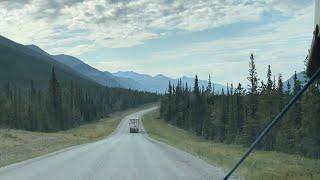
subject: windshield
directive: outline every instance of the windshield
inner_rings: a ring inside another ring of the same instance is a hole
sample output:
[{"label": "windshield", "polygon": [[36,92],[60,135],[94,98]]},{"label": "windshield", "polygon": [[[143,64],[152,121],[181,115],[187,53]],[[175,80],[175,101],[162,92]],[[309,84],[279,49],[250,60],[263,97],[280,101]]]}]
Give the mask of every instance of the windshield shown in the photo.
[{"label": "windshield", "polygon": [[0,180],[199,180],[225,180],[229,179],[268,180],[320,180],[320,59],[320,0],[78,0],[0,0]]}]

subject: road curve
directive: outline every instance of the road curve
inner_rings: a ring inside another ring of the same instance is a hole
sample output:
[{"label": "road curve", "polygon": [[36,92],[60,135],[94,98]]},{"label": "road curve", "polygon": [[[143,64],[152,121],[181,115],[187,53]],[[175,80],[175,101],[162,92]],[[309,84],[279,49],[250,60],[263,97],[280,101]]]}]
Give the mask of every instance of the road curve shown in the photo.
[{"label": "road curve", "polygon": [[[147,112],[157,109],[154,107],[130,115],[123,119],[114,133],[107,138],[96,142],[77,146],[69,148],[50,154],[15,164],[6,167],[0,168],[0,179],[3,180],[172,180],[194,180],[202,179],[206,180],[217,179],[222,179],[224,173],[221,168],[214,167],[199,159],[189,154],[150,138],[146,133],[132,134],[128,133],[128,122],[130,117],[140,117]],[[143,132],[143,127],[140,128]]]}]

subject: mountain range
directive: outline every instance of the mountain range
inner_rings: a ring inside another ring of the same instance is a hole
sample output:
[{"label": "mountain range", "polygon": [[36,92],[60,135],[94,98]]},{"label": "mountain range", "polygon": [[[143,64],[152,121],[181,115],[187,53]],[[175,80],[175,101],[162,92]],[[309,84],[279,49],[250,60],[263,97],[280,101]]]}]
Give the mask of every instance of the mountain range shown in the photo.
[{"label": "mountain range", "polygon": [[[176,79],[165,76],[160,74],[155,76],[152,76],[131,71],[120,71],[115,73],[111,73],[107,71],[103,72],[95,68],[94,68],[80,60],[72,56],[62,54],[60,55],[55,55],[51,57],[56,60],[66,65],[78,72],[86,76],[92,80],[104,86],[114,87],[118,87],[150,92],[160,93],[164,93],[168,86],[169,82],[176,85],[179,79],[181,79],[182,83],[187,83],[191,87],[194,83],[194,78],[184,76]],[[202,86],[206,87],[209,81],[201,80],[199,82],[200,87]],[[217,91],[221,91],[222,88],[225,88],[225,86],[218,84],[214,84]],[[34,45],[29,47],[34,48]]]},{"label": "mountain range", "polygon": [[[103,72],[95,68],[94,68],[75,57],[68,55],[63,54],[57,55],[51,55],[35,45],[26,45],[25,47],[32,51],[33,51],[51,61],[55,61],[68,67],[72,69],[72,70],[101,85],[111,87],[117,87],[137,90],[150,92],[163,93],[165,92],[170,81],[173,84],[177,84],[178,80],[181,79],[182,83],[186,83],[191,87],[194,83],[194,78],[184,76],[181,78],[171,78],[160,74],[155,76],[151,76],[146,74],[142,74],[131,71],[120,71],[115,73],[111,73],[107,71]],[[202,86],[206,87],[209,81],[201,80],[199,82],[200,87]],[[214,84],[217,91],[219,91],[223,88],[225,88],[225,86],[218,84]]]},{"label": "mountain range", "polygon": [[[172,84],[176,85],[178,82],[178,80],[182,80],[180,81],[185,85],[186,83],[189,87],[193,87],[194,83],[194,78],[184,76],[180,78],[171,78],[160,74],[153,76],[145,74],[141,74],[133,71],[119,71],[117,72],[112,74],[117,77],[128,78],[133,79],[137,82],[138,82],[140,87],[143,87],[139,90],[144,90],[152,92],[163,93],[167,90],[169,82]],[[214,83],[214,87],[216,92],[220,92],[221,90],[226,88],[225,86],[220,84]],[[199,86],[201,87],[205,87],[209,84],[207,80],[199,80]]]},{"label": "mountain range", "polygon": [[[300,72],[298,73],[297,74],[297,79],[300,81],[302,85],[305,85],[308,79],[306,76],[305,72]],[[292,75],[288,80],[284,82],[284,90],[285,90],[289,89],[287,87],[287,83],[289,82],[291,88],[295,87],[294,86],[294,75]]]},{"label": "mountain range", "polygon": [[[85,63],[81,60],[72,56],[63,54],[57,55],[52,55],[35,45],[23,45],[15,42],[0,35],[0,53],[1,62],[0,83],[13,82],[20,85],[27,86],[29,85],[31,80],[42,86],[46,86],[47,80],[49,79],[51,68],[56,67],[57,74],[62,78],[62,82],[66,83],[75,77],[79,79],[83,79],[87,81],[92,81],[104,86],[124,88],[150,92],[164,93],[168,85],[169,81],[173,84],[177,83],[179,79],[170,78],[163,75],[151,76],[130,71],[124,72],[111,73],[107,71],[103,72]],[[194,78],[182,77],[181,79],[183,83],[188,83],[191,87],[193,85]],[[207,86],[207,81],[199,81],[200,86]],[[216,84],[217,89],[223,88],[224,86]]]},{"label": "mountain range", "polygon": [[[176,85],[179,79],[181,79],[182,83],[187,83],[191,88],[194,83],[194,78],[184,76],[176,79],[165,76],[160,74],[155,76],[152,76],[131,71],[120,71],[115,73],[111,73],[107,71],[103,72],[95,68],[94,68],[75,57],[63,54],[57,55],[51,55],[46,52],[40,48],[34,45],[27,45],[26,47],[38,52],[43,55],[48,56],[60,63],[61,63],[69,67],[75,71],[104,86],[113,87],[117,87],[137,90],[142,91],[152,92],[159,93],[164,93],[168,86],[169,82]],[[202,86],[206,87],[209,81],[200,80],[199,83],[200,88]],[[218,92],[223,88],[225,88],[225,86],[218,84],[214,84]]]},{"label": "mountain range", "polygon": [[[181,80],[183,84],[188,84],[189,87],[193,87],[194,82],[194,78],[184,76],[180,78],[171,78],[160,74],[152,76],[131,71],[120,71],[115,73],[111,73],[107,71],[103,72],[85,63],[81,60],[72,56],[63,54],[57,55],[51,55],[37,46],[35,45],[21,45],[2,36],[0,36],[0,55],[2,66],[1,64],[0,83],[12,80],[17,83],[21,83],[25,85],[29,85],[31,79],[37,82],[47,82],[50,74],[47,74],[53,66],[58,68],[58,71],[61,71],[60,76],[63,76],[64,81],[72,79],[71,77],[78,77],[87,81],[92,81],[101,85],[109,87],[113,87],[124,88],[157,93],[163,93],[167,90],[169,82],[176,85],[179,79]],[[226,86],[220,84],[214,83],[215,92],[220,92],[222,88],[226,90]],[[199,87],[206,87],[209,82],[205,80],[199,80]],[[306,78],[302,72],[297,74],[299,80],[305,82]],[[289,80],[292,88],[293,84],[293,76],[285,82],[286,84]]]},{"label": "mountain range", "polygon": [[120,82],[114,77],[110,74],[102,72],[92,67],[80,60],[72,56],[62,54],[58,55],[51,55],[46,52],[37,46],[35,45],[26,45],[29,49],[33,50],[44,56],[47,56],[59,63],[67,66],[78,73],[96,82],[101,85],[111,87],[122,87],[121,82]]},{"label": "mountain range", "polygon": [[75,71],[69,67],[63,64],[58,62],[45,52],[41,53],[32,49],[28,47],[17,43],[13,41],[2,36],[0,36],[0,86],[9,83],[21,87],[29,87],[32,80],[35,85],[41,87],[48,87],[48,81],[51,75],[51,71],[54,66],[56,73],[59,79],[61,84],[66,84],[71,82],[69,81],[77,81],[79,84],[89,86],[94,86],[97,84],[92,81],[84,75]]}]

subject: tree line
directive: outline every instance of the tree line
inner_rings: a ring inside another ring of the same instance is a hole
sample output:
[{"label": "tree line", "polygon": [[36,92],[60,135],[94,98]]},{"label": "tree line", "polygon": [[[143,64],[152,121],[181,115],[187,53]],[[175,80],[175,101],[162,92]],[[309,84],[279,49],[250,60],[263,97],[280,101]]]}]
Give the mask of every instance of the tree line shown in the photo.
[{"label": "tree line", "polygon": [[[170,123],[174,125],[196,133],[196,135],[201,136],[207,139],[225,143],[233,143],[247,146],[251,144],[262,130],[276,115],[297,92],[302,88],[302,84],[299,80],[295,72],[294,77],[293,88],[290,83],[285,84],[280,73],[277,79],[272,74],[270,64],[266,73],[266,81],[260,80],[258,77],[253,54],[251,54],[249,65],[248,86],[246,89],[240,82],[235,87],[232,83],[227,85],[227,88],[218,93],[215,91],[210,75],[207,87],[199,87],[199,81],[196,75],[193,88],[179,81],[176,86],[169,83],[168,92],[161,98],[160,116]],[[320,93],[319,89],[320,81],[317,81],[308,91],[294,106],[287,114],[284,118],[265,138],[260,144],[258,148],[264,150],[274,150],[292,154],[297,154],[320,159]]]},{"label": "tree line", "polygon": [[118,88],[111,88],[99,86],[84,86],[72,81],[67,85],[61,86],[56,76],[55,71],[53,67],[51,74],[51,78],[48,82],[48,88],[44,90],[45,89],[36,88],[33,82],[31,80],[29,89],[21,88],[9,83],[0,88],[0,127],[23,129],[33,131],[41,131],[48,132],[68,129],[79,125],[83,123],[90,122],[107,116],[111,113],[117,111],[122,110],[158,100],[158,95],[150,93]]}]

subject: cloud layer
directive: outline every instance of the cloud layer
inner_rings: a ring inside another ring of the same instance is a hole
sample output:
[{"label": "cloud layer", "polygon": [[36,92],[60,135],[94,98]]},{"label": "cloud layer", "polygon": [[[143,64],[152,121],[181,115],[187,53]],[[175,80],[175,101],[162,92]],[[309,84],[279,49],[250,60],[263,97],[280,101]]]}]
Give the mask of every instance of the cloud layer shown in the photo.
[{"label": "cloud layer", "polygon": [[[109,48],[114,48],[129,47],[141,44],[148,40],[159,38],[166,35],[166,31],[171,30],[181,30],[190,32],[204,30],[240,22],[250,22],[259,20],[263,13],[274,10],[278,10],[284,13],[291,13],[298,7],[302,5],[300,0],[285,0],[280,2],[275,0],[258,1],[248,0],[217,0],[213,1],[201,0],[196,1],[192,0],[183,0],[179,1],[167,0],[91,0],[87,1],[81,0],[4,0],[0,2],[0,18],[2,19],[0,23],[1,34],[23,43],[35,43],[45,47],[54,52],[60,51],[55,46],[63,47],[67,49],[76,48],[71,52],[85,46],[96,44]],[[84,52],[78,52],[78,54],[91,50],[82,48]]]},{"label": "cloud layer", "polygon": [[[170,49],[154,49],[148,53],[143,50],[133,51],[134,54],[145,54],[140,58],[134,57],[124,58],[109,55],[109,59],[101,57],[94,59],[98,55],[90,56],[91,60],[87,62],[102,70],[134,70],[152,74],[163,73],[178,77],[183,74],[190,75],[199,74],[203,79],[211,71],[218,82],[246,80],[248,55],[252,52],[257,55],[258,69],[261,73],[268,64],[272,64],[275,73],[284,72],[285,77],[291,76],[293,70],[303,70],[302,60],[305,56],[310,42],[313,17],[312,0],[160,0],[0,0],[0,34],[23,44],[35,44],[54,54],[63,53],[78,56],[82,56],[88,52],[95,52],[106,50],[117,50],[134,49],[150,42],[173,37],[172,44],[178,34],[189,35],[210,31],[217,29],[226,29],[230,26],[235,25],[240,27],[244,24],[256,24],[252,27],[243,29],[242,33],[238,34],[237,29],[230,34],[223,33],[211,40],[207,39],[199,42],[189,42],[177,45]],[[171,68],[167,68],[169,63]]]}]

